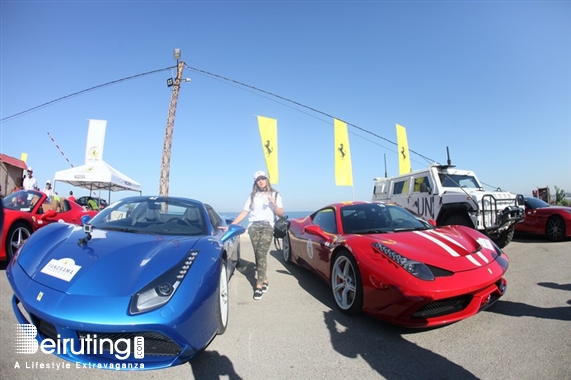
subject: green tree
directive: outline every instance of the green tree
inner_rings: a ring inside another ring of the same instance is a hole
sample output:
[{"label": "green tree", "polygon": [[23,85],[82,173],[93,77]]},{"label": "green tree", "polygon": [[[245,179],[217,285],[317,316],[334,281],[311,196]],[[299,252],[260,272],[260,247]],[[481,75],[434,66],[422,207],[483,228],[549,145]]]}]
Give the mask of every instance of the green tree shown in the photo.
[{"label": "green tree", "polygon": [[569,206],[571,203],[571,202],[567,201],[565,197],[566,192],[562,189],[559,189],[556,185],[555,187],[555,191],[556,199],[555,203],[556,205]]}]

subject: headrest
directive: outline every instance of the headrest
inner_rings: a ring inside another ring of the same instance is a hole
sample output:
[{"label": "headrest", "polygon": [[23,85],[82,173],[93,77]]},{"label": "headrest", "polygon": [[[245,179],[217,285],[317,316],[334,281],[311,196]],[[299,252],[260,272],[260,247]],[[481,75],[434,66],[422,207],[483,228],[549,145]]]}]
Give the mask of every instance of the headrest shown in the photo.
[{"label": "headrest", "polygon": [[196,222],[200,220],[200,214],[198,209],[194,207],[190,207],[185,211],[184,218],[192,222]]}]

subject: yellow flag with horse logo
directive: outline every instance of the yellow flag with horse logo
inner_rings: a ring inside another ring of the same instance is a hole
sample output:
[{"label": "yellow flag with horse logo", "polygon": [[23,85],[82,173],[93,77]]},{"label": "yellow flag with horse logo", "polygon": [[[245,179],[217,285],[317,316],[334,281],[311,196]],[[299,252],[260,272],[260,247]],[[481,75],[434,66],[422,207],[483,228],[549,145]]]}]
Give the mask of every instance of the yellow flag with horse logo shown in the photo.
[{"label": "yellow flag with horse logo", "polygon": [[353,186],[352,170],[350,150],[348,134],[347,128],[347,124],[337,119],[334,119],[335,168],[335,180],[336,186]]},{"label": "yellow flag with horse logo", "polygon": [[261,116],[258,116],[258,122],[264,156],[269,179],[271,184],[277,184],[279,180],[278,165],[278,151],[277,120]]}]

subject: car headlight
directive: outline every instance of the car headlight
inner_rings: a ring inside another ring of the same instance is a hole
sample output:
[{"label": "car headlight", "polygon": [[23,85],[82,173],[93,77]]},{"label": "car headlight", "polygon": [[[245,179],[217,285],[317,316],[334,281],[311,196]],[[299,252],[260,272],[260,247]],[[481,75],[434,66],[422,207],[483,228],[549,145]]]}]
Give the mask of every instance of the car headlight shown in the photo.
[{"label": "car headlight", "polygon": [[136,293],[131,299],[129,310],[130,314],[134,315],[154,310],[164,305],[170,300],[189,271],[197,256],[200,250],[191,250],[183,260]]},{"label": "car headlight", "polygon": [[423,263],[413,260],[409,259],[390,248],[382,244],[378,243],[374,243],[373,247],[411,274],[420,279],[430,281],[434,280],[434,276],[430,269]]}]

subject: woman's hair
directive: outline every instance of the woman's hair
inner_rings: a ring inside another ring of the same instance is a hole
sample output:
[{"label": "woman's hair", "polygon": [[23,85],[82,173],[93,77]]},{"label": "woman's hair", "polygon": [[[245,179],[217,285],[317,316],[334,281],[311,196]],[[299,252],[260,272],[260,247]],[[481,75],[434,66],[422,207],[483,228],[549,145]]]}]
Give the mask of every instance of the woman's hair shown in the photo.
[{"label": "woman's hair", "polygon": [[[257,180],[255,180],[253,186],[252,191],[250,195],[250,210],[253,210],[254,206],[254,200],[255,194],[259,191],[260,191],[258,186],[257,184]],[[265,191],[267,191],[271,194],[275,192],[275,191],[271,185],[270,181],[266,177],[266,187]]]}]

